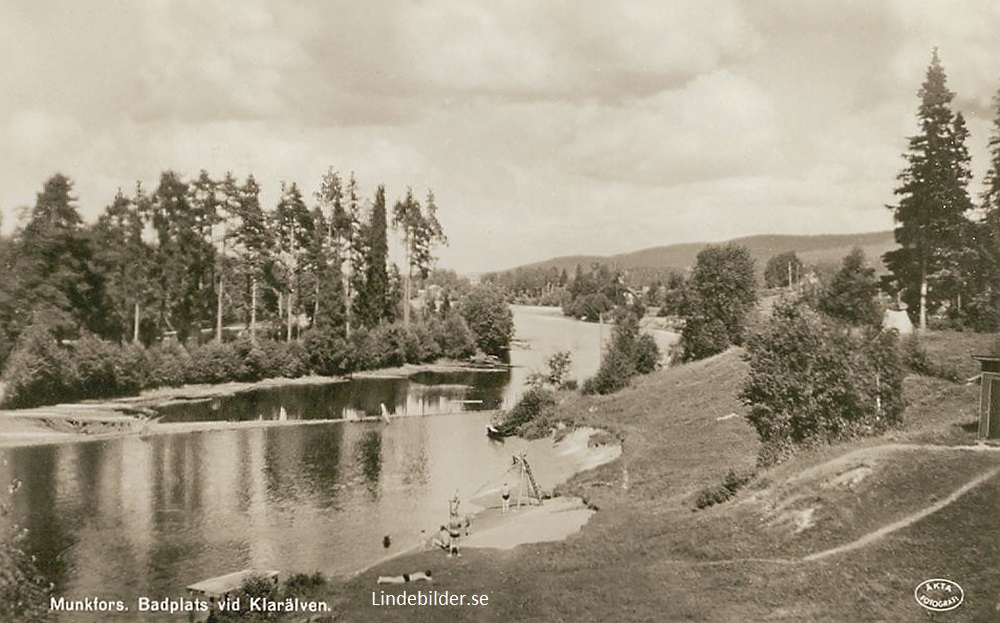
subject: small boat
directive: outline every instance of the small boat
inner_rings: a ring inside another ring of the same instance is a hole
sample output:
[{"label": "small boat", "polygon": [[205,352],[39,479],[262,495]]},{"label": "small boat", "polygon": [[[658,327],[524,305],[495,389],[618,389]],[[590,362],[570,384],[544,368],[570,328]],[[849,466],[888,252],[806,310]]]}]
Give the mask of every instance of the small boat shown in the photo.
[{"label": "small boat", "polygon": [[486,425],[486,433],[488,438],[493,439],[502,440],[506,435],[499,429],[492,425]]}]

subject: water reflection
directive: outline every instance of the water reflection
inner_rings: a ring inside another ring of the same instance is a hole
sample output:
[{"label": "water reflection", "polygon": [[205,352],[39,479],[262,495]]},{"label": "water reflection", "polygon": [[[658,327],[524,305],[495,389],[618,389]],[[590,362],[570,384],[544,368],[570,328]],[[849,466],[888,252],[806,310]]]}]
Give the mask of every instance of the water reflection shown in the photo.
[{"label": "water reflection", "polygon": [[356,378],[350,381],[325,382],[321,384],[260,388],[221,398],[176,401],[158,408],[164,422],[209,421],[219,420],[236,421],[281,419],[283,408],[286,419],[296,420],[319,419],[357,419],[368,416],[379,416],[383,403],[393,415],[430,415],[497,408],[502,405],[510,379],[510,370],[497,371],[441,373],[424,372],[408,378]]},{"label": "water reflection", "polygon": [[[387,426],[380,423],[335,423],[169,435],[12,449],[0,479],[21,478],[25,484],[14,500],[14,514],[30,527],[29,548],[37,555],[42,572],[57,585],[57,594],[71,598],[98,597],[134,599],[141,595],[180,595],[188,582],[252,566],[302,571],[349,572],[383,555],[382,535],[392,535],[393,548],[415,543],[420,529],[439,524],[447,512],[446,501],[457,487],[467,496],[508,466],[509,454],[502,445],[491,445],[482,432],[489,415],[469,413],[425,418],[400,418]],[[136,620],[136,613],[121,620]]]},{"label": "water reflection", "polygon": [[[447,517],[447,501],[458,488],[466,510],[469,498],[508,469],[515,442],[491,444],[483,432],[490,414],[469,412],[448,415],[394,418],[392,423],[312,423],[295,426],[174,434],[5,450],[8,463],[0,466],[0,483],[19,477],[25,483],[13,500],[12,518],[30,527],[28,546],[59,594],[71,598],[100,597],[133,601],[139,596],[182,596],[184,586],[200,579],[250,567],[333,574],[351,572],[384,556],[382,535],[392,536],[392,553],[416,542],[420,530],[438,525]],[[503,373],[420,374],[410,379],[357,379],[351,383],[291,387],[241,394],[225,400],[180,403],[164,410],[165,420],[218,420],[276,419],[283,406],[289,419],[314,420],[378,414],[382,403],[397,416],[493,409],[520,393],[523,376],[564,344],[574,352],[574,374],[582,378],[596,369],[599,327],[554,318],[516,315],[519,336],[532,340],[532,348],[513,352],[514,370]],[[142,621],[138,613],[101,620]],[[544,461],[533,462],[537,476],[544,479]],[[64,622],[79,619],[67,613]]]}]

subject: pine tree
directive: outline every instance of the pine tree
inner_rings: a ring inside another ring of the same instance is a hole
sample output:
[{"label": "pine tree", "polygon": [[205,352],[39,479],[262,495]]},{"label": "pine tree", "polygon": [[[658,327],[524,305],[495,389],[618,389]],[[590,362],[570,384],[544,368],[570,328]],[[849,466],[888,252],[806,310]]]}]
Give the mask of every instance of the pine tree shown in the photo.
[{"label": "pine tree", "polygon": [[955,94],[946,87],[946,76],[935,49],[919,94],[921,102],[918,112],[920,131],[909,139],[909,152],[905,155],[908,165],[899,175],[901,185],[894,191],[900,198],[898,205],[891,206],[896,224],[895,240],[901,247],[882,256],[891,274],[886,285],[900,294],[911,310],[917,310],[920,328],[925,329],[927,315],[947,302],[958,304],[957,297],[964,288],[961,268],[963,242],[968,232],[965,214],[973,206],[966,190],[969,179],[969,156],[964,144],[968,134],[962,116],[953,114],[949,106]]},{"label": "pine tree", "polygon": [[[176,172],[166,171],[161,174],[160,183],[152,198],[150,208],[152,224],[157,238],[154,264],[157,298],[161,303],[160,317],[168,328],[177,332],[177,338],[182,342],[192,335],[198,336],[202,325],[207,323],[214,315],[214,290],[212,286],[214,250],[210,242],[210,219],[203,206],[193,204],[198,198]],[[206,181],[201,179],[201,191]]]},{"label": "pine tree", "polygon": [[254,177],[250,174],[238,191],[238,200],[235,207],[238,223],[233,233],[233,245],[238,269],[245,278],[249,289],[249,312],[247,316],[247,325],[250,331],[251,340],[256,341],[258,304],[260,286],[265,277],[265,270],[271,259],[271,244],[268,220],[260,205],[259,196],[260,189]]},{"label": "pine tree", "polygon": [[297,184],[293,182],[289,185],[282,184],[282,196],[275,213],[275,229],[277,258],[282,268],[282,279],[286,296],[287,327],[286,340],[291,341],[293,335],[294,315],[300,288],[301,272],[305,263],[305,253],[312,239],[313,225],[312,216],[305,204]]},{"label": "pine tree", "polygon": [[407,188],[404,200],[396,202],[393,209],[393,228],[402,230],[407,264],[406,271],[403,275],[403,313],[404,325],[409,325],[412,276],[416,273],[422,278],[426,278],[433,262],[433,245],[447,242],[436,216],[437,207],[432,189],[427,192],[426,210],[422,209],[419,201],[414,198],[411,188]]},{"label": "pine tree", "polygon": [[96,269],[93,258],[93,249],[76,206],[76,199],[72,194],[72,180],[61,174],[56,174],[45,182],[42,192],[38,194],[27,225],[20,234],[14,261],[18,331],[34,321],[46,325],[59,339],[77,336],[81,329],[105,336],[115,331],[108,321],[113,315],[107,307],[103,276]]},{"label": "pine tree", "polygon": [[140,338],[140,325],[144,309],[154,306],[150,281],[150,269],[153,251],[142,238],[149,207],[149,198],[137,182],[134,198],[128,198],[119,190],[113,201],[99,218],[94,230],[96,258],[105,277],[108,294],[114,305],[115,335],[109,336],[119,340],[125,337],[126,330],[130,329],[131,340],[136,343]]},{"label": "pine tree", "polygon": [[388,246],[387,237],[387,221],[385,191],[384,185],[378,185],[372,206],[370,221],[364,229],[365,239],[365,252],[363,285],[357,293],[356,306],[356,314],[362,325],[371,327],[378,324],[388,316],[389,278],[387,267]]},{"label": "pine tree", "polygon": [[969,323],[975,330],[987,332],[1000,330],[1000,88],[994,98],[995,113],[992,131],[989,141],[990,163],[987,172],[981,206],[982,219],[972,225],[973,252],[970,259],[970,295],[966,310]]},{"label": "pine tree", "polygon": [[876,299],[878,287],[874,268],[866,265],[865,256],[860,247],[855,247],[843,260],[842,265],[830,284],[820,296],[818,309],[827,315],[855,326],[880,326],[882,321],[882,312]]}]

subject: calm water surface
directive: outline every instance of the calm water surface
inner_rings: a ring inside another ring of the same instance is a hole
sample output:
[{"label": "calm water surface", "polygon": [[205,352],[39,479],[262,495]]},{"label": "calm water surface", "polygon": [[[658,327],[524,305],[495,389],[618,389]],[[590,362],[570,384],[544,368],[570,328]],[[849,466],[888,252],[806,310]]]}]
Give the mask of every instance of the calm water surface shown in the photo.
[{"label": "calm water surface", "polygon": [[[466,512],[477,510],[470,500],[497,487],[521,441],[490,442],[483,432],[491,414],[475,411],[508,404],[521,393],[525,376],[558,350],[570,350],[574,360],[572,374],[581,380],[598,369],[600,340],[610,335],[610,328],[566,320],[555,309],[515,307],[516,336],[528,346],[512,349],[510,373],[423,374],[409,379],[365,379],[352,382],[254,392],[222,400],[173,405],[163,413],[168,421],[275,419],[283,407],[289,419],[325,419],[378,413],[382,403],[397,416],[392,423],[346,422],[148,436],[4,450],[0,480],[22,479],[23,487],[13,498],[15,519],[30,529],[28,545],[56,587],[56,596],[122,599],[133,605],[137,597],[183,596],[183,587],[198,580],[249,567],[336,574],[350,573],[419,541],[421,529],[431,530],[447,518],[447,499],[458,489]],[[549,451],[533,449],[531,457],[544,488],[557,483],[544,481],[558,460]],[[135,612],[119,617],[103,613],[98,620],[144,620]],[[382,535],[392,536],[392,548],[383,549]],[[62,621],[81,621],[80,615],[66,615]],[[150,614],[147,620],[169,620],[162,615]]]}]

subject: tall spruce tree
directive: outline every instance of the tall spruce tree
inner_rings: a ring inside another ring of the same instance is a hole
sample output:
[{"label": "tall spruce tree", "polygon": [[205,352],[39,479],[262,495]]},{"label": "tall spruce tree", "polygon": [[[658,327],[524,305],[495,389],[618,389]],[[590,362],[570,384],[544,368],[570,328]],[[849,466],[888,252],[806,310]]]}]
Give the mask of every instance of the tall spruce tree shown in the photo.
[{"label": "tall spruce tree", "polygon": [[113,201],[99,218],[93,230],[95,241],[95,256],[105,277],[108,294],[114,306],[115,339],[121,339],[129,335],[134,343],[139,341],[143,310],[154,306],[150,281],[150,266],[152,258],[152,250],[142,238],[148,206],[149,198],[137,182],[134,197],[129,199],[119,189]]},{"label": "tall spruce tree", "polygon": [[357,293],[355,304],[357,317],[364,326],[375,326],[390,315],[389,286],[389,277],[387,267],[388,244],[387,237],[387,221],[385,191],[384,185],[378,185],[371,209],[371,218],[364,230],[366,241],[365,247],[364,276],[363,285]]},{"label": "tall spruce tree", "polygon": [[233,244],[237,260],[236,264],[249,290],[249,307],[246,319],[251,338],[255,343],[257,335],[257,318],[261,284],[265,278],[265,270],[271,261],[271,246],[269,222],[260,204],[259,195],[260,189],[254,177],[250,174],[238,191],[238,201],[235,207],[238,224],[233,233]]},{"label": "tall spruce tree", "polygon": [[921,101],[918,111],[920,131],[909,139],[909,152],[904,155],[909,165],[897,176],[901,183],[894,193],[901,199],[892,207],[896,224],[895,240],[901,247],[882,256],[890,272],[886,284],[889,290],[899,293],[911,310],[915,310],[921,329],[926,328],[927,315],[947,302],[960,306],[959,298],[965,286],[963,275],[963,249],[967,244],[968,222],[964,215],[973,207],[966,188],[970,178],[969,155],[964,143],[968,134],[962,117],[953,113],[949,106],[955,94],[947,88],[945,73],[935,48],[922,86],[918,94]]},{"label": "tall spruce tree", "polygon": [[64,175],[56,174],[46,181],[31,211],[28,223],[20,234],[13,261],[17,332],[34,322],[44,324],[59,339],[73,337],[83,330],[107,336],[114,332],[107,321],[114,316],[107,308],[103,276],[94,264],[92,244],[83,227],[72,191],[72,181]]},{"label": "tall spruce tree", "polygon": [[282,278],[284,290],[286,294],[286,339],[292,341],[293,331],[301,286],[302,269],[307,265],[305,254],[310,244],[314,225],[312,216],[305,204],[297,184],[293,182],[289,185],[282,183],[282,196],[275,213],[275,231],[278,262],[282,269]]},{"label": "tall spruce tree", "polygon": [[972,259],[970,293],[967,309],[967,318],[971,327],[979,331],[1000,331],[1000,88],[994,98],[994,113],[993,126],[989,142],[990,163],[986,175],[981,207],[982,219],[972,225],[975,252]]}]

